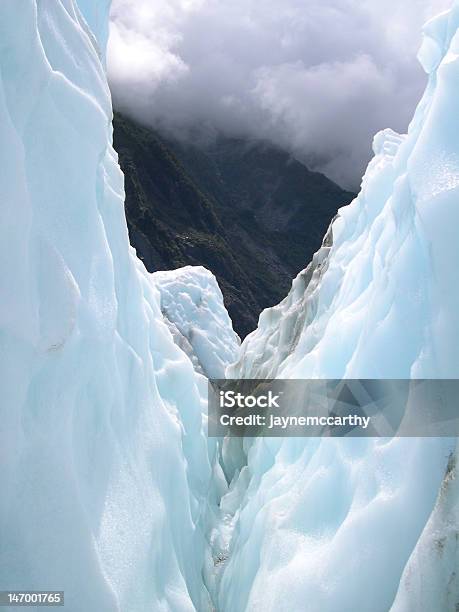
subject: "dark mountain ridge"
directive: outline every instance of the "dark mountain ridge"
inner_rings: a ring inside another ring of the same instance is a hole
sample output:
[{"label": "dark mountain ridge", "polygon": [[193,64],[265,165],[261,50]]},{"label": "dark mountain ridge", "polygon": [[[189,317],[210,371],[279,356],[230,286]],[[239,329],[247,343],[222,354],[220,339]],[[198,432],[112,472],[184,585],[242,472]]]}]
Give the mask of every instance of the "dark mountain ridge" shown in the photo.
[{"label": "dark mountain ridge", "polygon": [[204,148],[167,139],[150,128],[141,126],[116,112],[114,120],[114,142],[125,177],[126,213],[131,243],[149,271],[172,269],[186,265],[203,265],[214,273],[217,278],[236,331],[243,337],[255,328],[261,310],[280,301],[289,290],[292,278],[305,267],[320,244],[329,223],[339,207],[349,202],[353,196],[319,173],[313,172],[284,152],[262,143],[250,143],[242,140],[222,138]]}]

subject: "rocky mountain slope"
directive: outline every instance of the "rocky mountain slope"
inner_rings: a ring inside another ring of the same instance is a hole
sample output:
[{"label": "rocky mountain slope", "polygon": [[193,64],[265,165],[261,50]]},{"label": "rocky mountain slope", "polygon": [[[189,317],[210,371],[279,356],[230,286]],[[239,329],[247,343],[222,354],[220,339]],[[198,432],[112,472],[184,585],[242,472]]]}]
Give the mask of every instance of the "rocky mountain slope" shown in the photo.
[{"label": "rocky mountain slope", "polygon": [[255,328],[261,310],[276,303],[288,292],[293,277],[305,266],[319,246],[328,225],[339,207],[349,202],[353,196],[319,173],[312,172],[284,152],[263,144],[224,138],[206,147],[185,144],[166,139],[150,129],[139,125],[116,112],[114,122],[114,143],[125,178],[126,212],[131,242],[149,271],[172,269],[186,265],[203,265],[216,275],[235,329],[242,338]]}]

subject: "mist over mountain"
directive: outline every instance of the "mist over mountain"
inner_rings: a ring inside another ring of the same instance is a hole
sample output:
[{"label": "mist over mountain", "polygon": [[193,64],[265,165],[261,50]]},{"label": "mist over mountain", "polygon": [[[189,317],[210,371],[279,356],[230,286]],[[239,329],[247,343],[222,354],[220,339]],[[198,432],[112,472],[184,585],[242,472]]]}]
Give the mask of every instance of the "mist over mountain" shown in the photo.
[{"label": "mist over mountain", "polygon": [[371,156],[371,140],[375,132],[388,126],[404,133],[425,84],[425,75],[416,61],[423,21],[450,5],[449,0],[326,0],[255,0],[113,0],[108,53],[108,76],[116,108],[157,129],[191,140],[197,128],[208,137],[220,134],[235,138],[267,140],[293,154],[310,168],[324,173],[343,187],[357,191],[365,167]]},{"label": "mist over mountain", "polygon": [[126,213],[131,242],[149,271],[177,268],[186,265],[203,265],[216,275],[235,329],[242,338],[255,329],[260,311],[277,303],[288,292],[293,278],[311,259],[313,254],[320,246],[324,233],[339,207],[348,203],[353,196],[319,173],[310,171],[287,153],[266,143],[221,137],[211,143],[195,145],[166,138],[116,112],[114,120],[114,142],[125,177]]}]

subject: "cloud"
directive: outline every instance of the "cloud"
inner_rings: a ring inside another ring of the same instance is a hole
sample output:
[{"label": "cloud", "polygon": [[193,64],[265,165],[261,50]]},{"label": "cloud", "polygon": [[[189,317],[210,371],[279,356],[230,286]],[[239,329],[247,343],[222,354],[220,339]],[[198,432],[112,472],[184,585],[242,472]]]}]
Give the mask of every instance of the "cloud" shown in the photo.
[{"label": "cloud", "polygon": [[108,51],[108,70],[115,106],[144,122],[184,137],[209,136],[221,132],[228,135],[266,139],[288,150],[311,167],[322,171],[342,185],[356,188],[369,157],[372,135],[386,126],[404,132],[424,86],[426,78],[415,59],[422,22],[449,5],[449,0],[280,0],[113,0]]}]

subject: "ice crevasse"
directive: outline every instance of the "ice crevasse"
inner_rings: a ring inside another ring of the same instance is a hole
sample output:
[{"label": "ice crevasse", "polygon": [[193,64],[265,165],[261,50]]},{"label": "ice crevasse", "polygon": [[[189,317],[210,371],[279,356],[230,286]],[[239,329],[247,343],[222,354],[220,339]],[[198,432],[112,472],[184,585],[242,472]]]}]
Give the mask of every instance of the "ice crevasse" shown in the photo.
[{"label": "ice crevasse", "polygon": [[109,0],[20,0],[0,2],[0,259],[2,267],[0,278],[0,589],[64,589],[67,609],[73,612],[207,611],[366,612],[454,611],[459,602],[457,444],[453,439],[289,439],[225,440],[221,453],[215,440],[206,438],[206,376],[220,376],[230,361],[229,377],[459,377],[459,290],[456,283],[459,171],[459,4],[427,24],[420,59],[430,78],[406,137],[387,130],[375,136],[374,154],[355,202],[340,211],[311,265],[296,278],[285,301],[261,315],[258,329],[239,348],[214,277],[203,268],[148,274],[129,245],[123,206],[123,180],[111,142],[111,101],[103,65],[108,28]]}]

